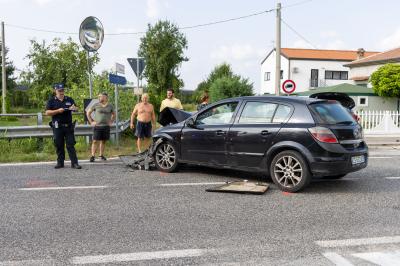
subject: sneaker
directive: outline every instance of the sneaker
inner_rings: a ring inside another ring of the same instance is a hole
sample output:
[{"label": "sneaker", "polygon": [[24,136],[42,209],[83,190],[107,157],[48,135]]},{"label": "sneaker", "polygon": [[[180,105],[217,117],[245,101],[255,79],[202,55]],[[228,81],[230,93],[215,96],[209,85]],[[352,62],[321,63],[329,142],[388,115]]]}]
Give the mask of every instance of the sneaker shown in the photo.
[{"label": "sneaker", "polygon": [[72,164],[71,167],[71,168],[76,169],[82,169],[82,168],[79,164],[75,163],[76,164]]},{"label": "sneaker", "polygon": [[56,169],[59,169],[64,167],[64,165],[62,164],[57,164],[53,167]]},{"label": "sneaker", "polygon": [[101,155],[100,158],[101,160],[106,161],[107,159],[105,156]]},{"label": "sneaker", "polygon": [[93,156],[91,156],[89,161],[92,162],[96,161],[95,160],[95,157]]}]

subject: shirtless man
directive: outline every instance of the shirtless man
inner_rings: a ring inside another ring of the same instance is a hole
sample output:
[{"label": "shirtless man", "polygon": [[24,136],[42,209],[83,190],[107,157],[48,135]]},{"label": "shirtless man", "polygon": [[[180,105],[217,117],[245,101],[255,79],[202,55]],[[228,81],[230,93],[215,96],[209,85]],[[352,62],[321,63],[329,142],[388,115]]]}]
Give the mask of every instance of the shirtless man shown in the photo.
[{"label": "shirtless man", "polygon": [[137,115],[137,122],[135,134],[137,137],[137,145],[138,151],[140,154],[142,150],[141,148],[143,140],[144,147],[148,147],[150,143],[152,135],[152,123],[154,126],[156,121],[155,114],[153,105],[149,103],[149,97],[147,93],[144,93],[141,98],[141,102],[136,105],[131,115],[131,121],[130,125],[131,129],[135,128],[134,120]]}]

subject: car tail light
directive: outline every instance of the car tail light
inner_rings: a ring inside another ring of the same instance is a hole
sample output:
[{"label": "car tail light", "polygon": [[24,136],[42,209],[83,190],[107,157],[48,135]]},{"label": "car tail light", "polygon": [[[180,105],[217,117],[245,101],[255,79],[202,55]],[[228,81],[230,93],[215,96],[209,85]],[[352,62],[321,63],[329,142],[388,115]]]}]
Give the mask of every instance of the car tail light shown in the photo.
[{"label": "car tail light", "polygon": [[317,140],[324,143],[338,143],[338,141],[335,135],[330,129],[323,127],[314,127],[308,129],[312,136]]},{"label": "car tail light", "polygon": [[360,116],[359,116],[353,112],[351,113],[354,119],[358,122],[360,121]]}]

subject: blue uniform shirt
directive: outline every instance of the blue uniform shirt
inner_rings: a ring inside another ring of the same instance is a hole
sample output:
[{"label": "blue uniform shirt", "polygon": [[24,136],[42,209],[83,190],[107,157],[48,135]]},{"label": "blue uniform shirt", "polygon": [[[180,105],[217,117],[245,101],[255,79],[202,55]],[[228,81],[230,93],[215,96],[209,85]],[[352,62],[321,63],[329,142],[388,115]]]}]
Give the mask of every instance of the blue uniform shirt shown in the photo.
[{"label": "blue uniform shirt", "polygon": [[68,110],[67,109],[76,103],[73,101],[75,100],[65,95],[63,101],[60,101],[57,97],[53,96],[48,100],[46,107],[46,110],[55,110],[60,108],[64,108],[65,110],[63,113],[52,116],[52,121],[53,123],[57,121],[58,123],[63,124],[72,124],[72,112]]}]

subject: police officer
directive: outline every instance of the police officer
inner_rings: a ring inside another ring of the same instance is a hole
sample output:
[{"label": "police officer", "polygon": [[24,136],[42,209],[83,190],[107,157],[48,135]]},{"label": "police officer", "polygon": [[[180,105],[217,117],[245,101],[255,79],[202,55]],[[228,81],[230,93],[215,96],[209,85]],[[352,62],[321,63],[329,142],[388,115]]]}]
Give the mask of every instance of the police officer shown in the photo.
[{"label": "police officer", "polygon": [[52,96],[48,101],[46,107],[46,115],[52,116],[52,120],[51,125],[53,129],[54,144],[55,144],[57,156],[57,163],[55,167],[57,169],[64,167],[65,153],[64,147],[65,143],[71,162],[71,167],[75,169],[81,169],[81,167],[78,163],[78,161],[75,148],[74,147],[75,144],[74,127],[72,120],[72,111],[77,111],[77,108],[73,99],[69,97],[64,95],[64,84],[55,84],[53,88],[54,88],[55,92],[55,96]]}]

